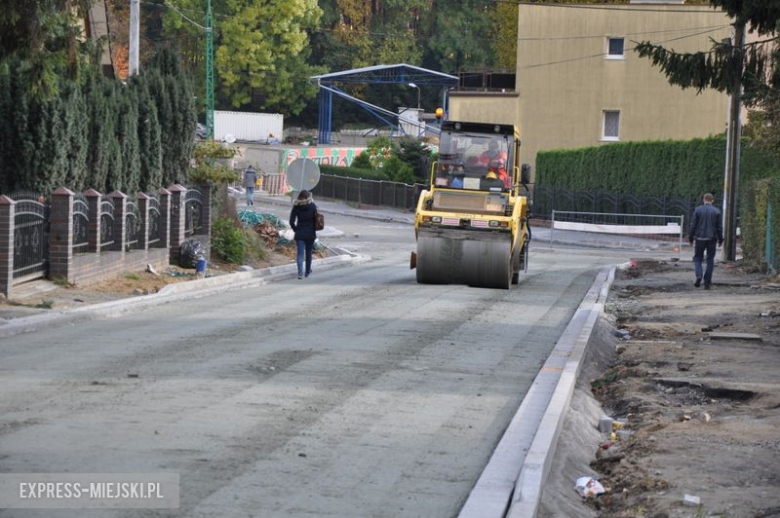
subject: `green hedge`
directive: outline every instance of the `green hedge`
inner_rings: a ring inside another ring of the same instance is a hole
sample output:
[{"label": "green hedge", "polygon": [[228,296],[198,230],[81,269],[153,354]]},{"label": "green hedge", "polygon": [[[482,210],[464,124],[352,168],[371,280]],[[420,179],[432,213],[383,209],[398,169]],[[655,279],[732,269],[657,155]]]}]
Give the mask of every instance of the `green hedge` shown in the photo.
[{"label": "green hedge", "polygon": [[[780,270],[780,178],[769,178],[753,182],[746,187],[743,193],[742,217],[741,222],[743,255],[746,261],[759,265],[767,262],[768,256],[772,255],[772,265],[775,270]],[[766,238],[768,227],[773,234],[771,252],[767,254]],[[772,207],[772,222],[767,222],[768,209],[770,202]]]},{"label": "green hedge", "polygon": [[24,72],[31,64],[18,60],[8,60],[0,63],[0,151],[0,192],[7,193],[19,189],[47,192],[64,185],[77,192],[91,187],[106,194],[117,189],[131,195],[140,190],[150,192],[177,181],[186,182],[193,147],[197,116],[192,87],[176,56],[168,51],[160,51],[142,70],[141,74],[130,79],[125,83],[104,77],[99,70],[86,70],[77,82],[60,75],[56,79],[58,91],[50,97],[34,97]]},{"label": "green hedge", "polygon": [[382,180],[389,181],[388,176],[383,171],[348,167],[343,167],[328,165],[320,165],[320,170],[322,174],[354,178],[368,179],[373,180]]},{"label": "green hedge", "polygon": [[[545,151],[537,155],[535,180],[537,185],[584,190],[600,190],[631,194],[637,196],[679,197],[698,199],[707,191],[719,197],[723,194],[726,142],[724,136],[686,141],[651,141],[619,143],[581,149]],[[740,184],[746,185],[755,180],[780,174],[780,159],[774,155],[750,147],[746,140],[742,147],[742,156]]]}]

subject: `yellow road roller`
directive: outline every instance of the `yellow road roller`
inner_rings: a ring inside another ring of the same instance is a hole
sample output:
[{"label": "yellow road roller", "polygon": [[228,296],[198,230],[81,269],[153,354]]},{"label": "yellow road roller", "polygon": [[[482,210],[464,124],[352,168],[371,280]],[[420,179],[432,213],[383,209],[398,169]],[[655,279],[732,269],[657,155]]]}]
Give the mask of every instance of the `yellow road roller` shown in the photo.
[{"label": "yellow road roller", "polygon": [[464,284],[474,287],[506,289],[519,281],[519,273],[527,267],[530,232],[527,220],[527,198],[520,195],[521,184],[527,187],[528,166],[519,167],[519,132],[515,126],[472,122],[444,121],[442,127],[438,158],[432,165],[429,188],[421,193],[416,210],[415,227],[418,251],[412,254],[410,266],[416,269],[416,282],[426,284]]}]

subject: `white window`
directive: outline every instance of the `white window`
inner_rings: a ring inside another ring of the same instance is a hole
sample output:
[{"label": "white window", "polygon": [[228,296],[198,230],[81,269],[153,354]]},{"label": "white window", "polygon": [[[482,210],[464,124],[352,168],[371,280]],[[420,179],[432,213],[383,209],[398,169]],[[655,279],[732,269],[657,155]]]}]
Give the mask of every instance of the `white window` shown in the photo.
[{"label": "white window", "polygon": [[624,37],[607,37],[607,52],[606,59],[624,59]]},{"label": "white window", "polygon": [[605,110],[603,113],[603,129],[602,140],[609,141],[619,141],[620,114],[620,111],[611,111]]}]

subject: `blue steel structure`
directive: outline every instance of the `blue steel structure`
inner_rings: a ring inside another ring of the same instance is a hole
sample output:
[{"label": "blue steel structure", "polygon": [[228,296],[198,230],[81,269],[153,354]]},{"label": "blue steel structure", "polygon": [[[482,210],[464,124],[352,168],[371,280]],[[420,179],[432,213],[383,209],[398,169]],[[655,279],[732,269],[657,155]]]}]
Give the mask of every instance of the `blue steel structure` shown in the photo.
[{"label": "blue steel structure", "polygon": [[[449,88],[457,86],[459,78],[451,75],[407,64],[397,64],[393,65],[379,65],[320,75],[313,76],[309,79],[316,82],[319,88],[319,128],[318,143],[323,144],[331,144],[332,123],[333,95],[336,95],[358,105],[383,123],[391,127],[392,131],[397,131],[400,127],[399,120],[399,114],[357,98],[348,94],[341,89],[339,85],[360,83],[369,84],[401,84],[406,85],[413,83],[419,86],[440,86],[444,91],[442,102],[446,113],[446,93]],[[428,127],[436,132],[439,128]]]}]

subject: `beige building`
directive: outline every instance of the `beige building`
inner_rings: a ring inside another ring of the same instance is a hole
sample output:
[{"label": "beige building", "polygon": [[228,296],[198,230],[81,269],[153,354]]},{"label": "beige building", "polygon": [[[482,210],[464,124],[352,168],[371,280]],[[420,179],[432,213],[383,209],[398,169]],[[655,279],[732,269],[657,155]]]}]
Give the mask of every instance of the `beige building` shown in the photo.
[{"label": "beige building", "polygon": [[520,128],[522,140],[521,161],[535,165],[536,154],[542,150],[585,147],[616,142],[648,140],[687,139],[723,133],[727,127],[728,95],[709,90],[700,93],[669,85],[659,68],[653,67],[649,59],[639,57],[632,49],[637,41],[651,41],[683,53],[711,49],[711,39],[721,40],[732,35],[729,20],[723,13],[702,5],[678,5],[650,2],[627,5],[591,5],[575,7],[523,4],[519,8],[516,92],[478,92],[456,91],[450,93],[449,119],[517,124]]}]

